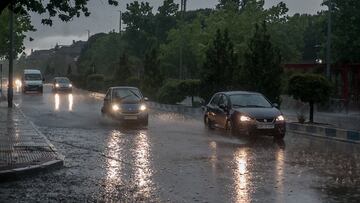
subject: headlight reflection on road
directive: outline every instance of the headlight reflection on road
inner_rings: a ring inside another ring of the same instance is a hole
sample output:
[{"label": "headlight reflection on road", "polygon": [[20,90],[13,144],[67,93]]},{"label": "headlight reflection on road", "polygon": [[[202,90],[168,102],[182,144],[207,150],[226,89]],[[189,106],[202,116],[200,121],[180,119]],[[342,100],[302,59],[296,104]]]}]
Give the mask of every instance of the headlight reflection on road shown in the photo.
[{"label": "headlight reflection on road", "polygon": [[278,149],[275,155],[276,163],[275,173],[276,181],[276,185],[277,191],[276,190],[277,197],[277,201],[275,202],[284,202],[284,163],[285,156],[284,151],[283,149]]},{"label": "headlight reflection on road", "polygon": [[116,186],[122,184],[122,177],[121,175],[123,174],[121,170],[123,169],[122,158],[125,155],[121,152],[123,152],[122,143],[123,140],[121,139],[122,133],[119,131],[115,130],[111,132],[111,134],[107,143],[107,146],[108,152],[105,154],[109,157],[113,157],[107,159],[106,168],[106,172],[105,187],[106,193],[111,194],[116,191]]},{"label": "headlight reflection on road", "polygon": [[60,98],[59,94],[55,94],[54,98],[55,96],[55,111],[59,111],[60,105]]},{"label": "headlight reflection on road", "polygon": [[74,95],[70,94],[68,96],[69,107],[68,110],[71,111],[73,110],[73,96]]},{"label": "headlight reflection on road", "polygon": [[146,133],[142,132],[139,132],[135,139],[136,141],[135,146],[136,144],[135,151],[132,153],[135,153],[136,166],[135,177],[135,183],[138,187],[142,196],[148,197],[151,195],[153,188],[153,184],[152,179],[153,171],[151,167],[150,156],[150,146],[148,137]]},{"label": "headlight reflection on road", "polygon": [[249,175],[247,165],[247,160],[248,158],[246,149],[242,148],[241,148],[236,151],[234,159],[235,165],[234,177],[235,183],[234,181],[235,187],[235,191],[236,201],[234,202],[250,202],[249,189]]}]

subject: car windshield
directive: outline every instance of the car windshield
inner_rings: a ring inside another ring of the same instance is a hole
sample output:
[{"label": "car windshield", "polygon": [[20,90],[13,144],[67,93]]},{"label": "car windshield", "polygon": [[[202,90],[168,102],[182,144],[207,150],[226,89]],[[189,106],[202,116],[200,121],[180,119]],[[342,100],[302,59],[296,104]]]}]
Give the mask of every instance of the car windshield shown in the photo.
[{"label": "car windshield", "polygon": [[41,80],[42,78],[40,74],[25,74],[25,80]]},{"label": "car windshield", "polygon": [[231,102],[234,107],[246,107],[265,108],[271,108],[272,106],[267,99],[265,99],[262,95],[258,94],[234,94],[236,95],[231,95],[230,98]]},{"label": "car windshield", "polygon": [[70,83],[69,79],[65,78],[58,78],[60,79],[56,79],[57,84],[58,83],[62,83],[66,84]]},{"label": "car windshield", "polygon": [[120,88],[118,89],[114,89],[113,92],[113,98],[114,100],[118,100],[123,102],[124,101],[140,101],[142,98],[140,91],[137,89],[130,88],[128,89],[124,88]]}]

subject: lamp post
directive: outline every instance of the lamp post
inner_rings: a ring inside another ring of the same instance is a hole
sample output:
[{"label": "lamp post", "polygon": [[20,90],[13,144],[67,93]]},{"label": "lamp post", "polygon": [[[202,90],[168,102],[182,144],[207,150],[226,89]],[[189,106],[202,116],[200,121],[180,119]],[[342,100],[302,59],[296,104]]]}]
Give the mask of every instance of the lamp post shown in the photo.
[{"label": "lamp post", "polygon": [[10,10],[9,29],[10,40],[9,55],[9,62],[8,88],[8,107],[11,108],[13,107],[13,63],[14,55],[13,51],[14,43],[14,35],[13,31],[14,27],[14,20],[13,5],[13,1],[11,1],[9,9]]},{"label": "lamp post", "polygon": [[329,9],[328,10],[328,17],[327,34],[327,42],[326,59],[326,75],[330,80],[331,76],[331,42],[332,24],[332,1],[330,0],[325,1],[327,4]]}]

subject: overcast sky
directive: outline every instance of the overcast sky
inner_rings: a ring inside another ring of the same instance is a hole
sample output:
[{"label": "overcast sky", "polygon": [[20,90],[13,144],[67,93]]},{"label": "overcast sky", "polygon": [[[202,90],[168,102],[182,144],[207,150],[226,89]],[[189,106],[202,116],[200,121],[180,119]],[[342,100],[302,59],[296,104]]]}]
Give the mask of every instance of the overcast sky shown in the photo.
[{"label": "overcast sky", "polygon": [[[113,29],[118,30],[119,20],[119,10],[125,11],[126,3],[133,2],[130,0],[121,0],[118,7],[109,6],[106,0],[90,0],[89,5],[88,5],[91,12],[91,16],[87,18],[83,17],[75,18],[71,21],[67,23],[62,22],[58,20],[54,20],[52,28],[41,24],[42,15],[32,14],[32,23],[38,31],[29,33],[28,36],[34,38],[35,40],[31,42],[28,40],[25,41],[26,53],[30,53],[30,50],[46,49],[53,48],[56,43],[63,45],[71,44],[73,40],[87,40],[87,30],[90,30],[91,34],[102,32],[108,32]],[[315,14],[318,10],[324,9],[320,5],[323,0],[265,0],[265,7],[269,7],[282,1],[286,3],[289,9],[289,15],[296,13],[306,13]],[[188,0],[188,9],[209,8],[214,8],[218,1],[219,0]],[[148,0],[154,7],[154,12],[156,11],[158,6],[164,1],[161,0]],[[179,3],[181,0],[174,0]]]}]

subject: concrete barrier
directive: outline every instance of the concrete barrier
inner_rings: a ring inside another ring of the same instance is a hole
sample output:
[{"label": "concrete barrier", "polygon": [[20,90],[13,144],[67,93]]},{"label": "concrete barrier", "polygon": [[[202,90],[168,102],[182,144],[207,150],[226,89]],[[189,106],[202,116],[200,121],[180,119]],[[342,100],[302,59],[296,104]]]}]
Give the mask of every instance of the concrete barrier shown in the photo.
[{"label": "concrete barrier", "polygon": [[318,137],[329,139],[332,139],[340,141],[350,142],[360,144],[360,132],[358,131],[349,130],[336,128],[329,126],[324,125],[324,126],[306,124],[294,123],[287,123],[287,127],[288,131],[296,133],[308,135]]}]

